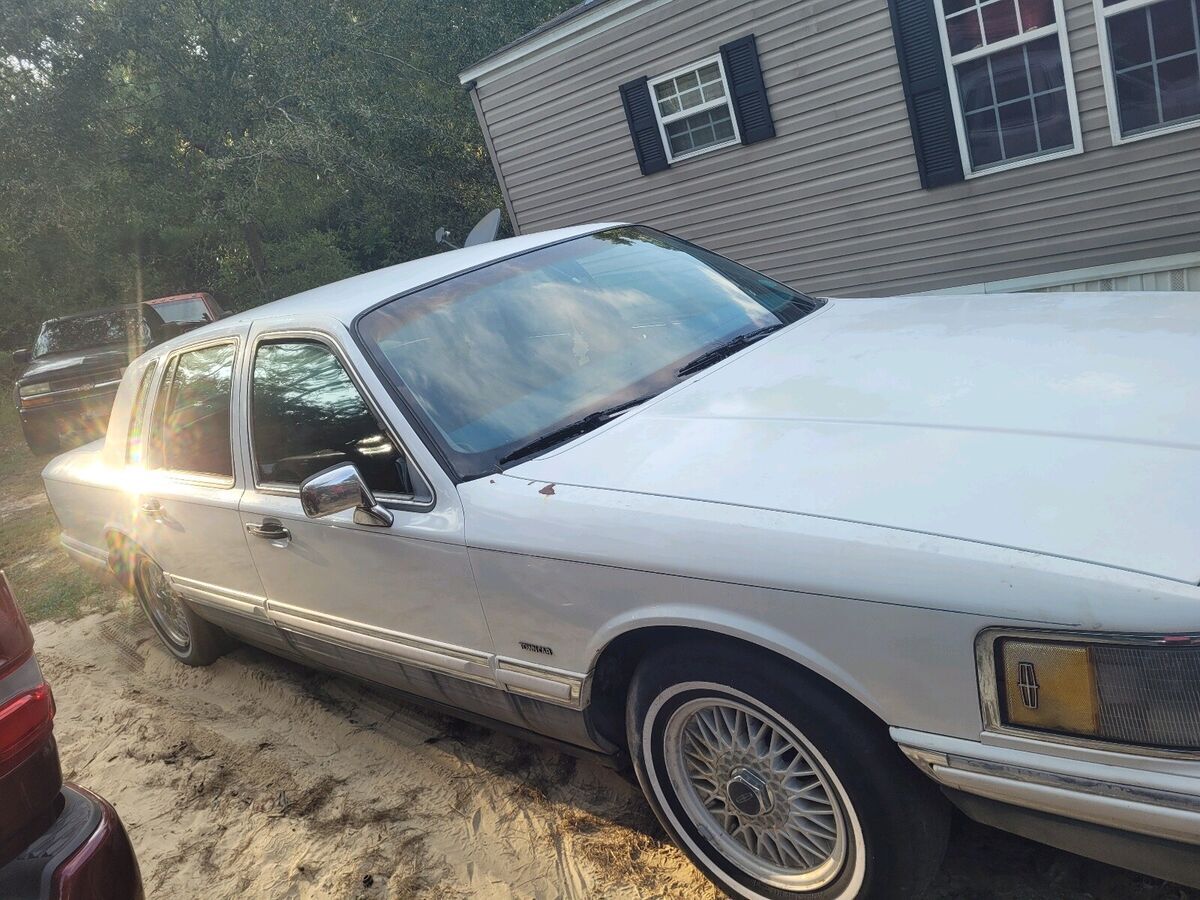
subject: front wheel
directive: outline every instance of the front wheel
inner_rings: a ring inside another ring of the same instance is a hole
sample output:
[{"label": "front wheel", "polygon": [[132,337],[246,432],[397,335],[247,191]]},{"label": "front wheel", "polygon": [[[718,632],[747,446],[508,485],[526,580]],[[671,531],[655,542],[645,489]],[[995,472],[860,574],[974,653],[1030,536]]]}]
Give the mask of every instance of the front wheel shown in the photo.
[{"label": "front wheel", "polygon": [[732,896],[746,898],[837,900],[911,897],[921,890],[939,866],[949,826],[946,805],[933,786],[899,752],[881,724],[834,688],[807,672],[764,654],[753,655],[717,641],[699,641],[667,649],[643,661],[633,677],[627,710],[627,737],[638,778],[658,818],[676,842],[706,876]]},{"label": "front wheel", "polygon": [[192,666],[207,666],[225,653],[229,641],[222,630],[200,618],[174,590],[162,569],[149,557],[139,556],[136,561],[134,576],[135,593],[153,628],[165,646],[179,661]]}]

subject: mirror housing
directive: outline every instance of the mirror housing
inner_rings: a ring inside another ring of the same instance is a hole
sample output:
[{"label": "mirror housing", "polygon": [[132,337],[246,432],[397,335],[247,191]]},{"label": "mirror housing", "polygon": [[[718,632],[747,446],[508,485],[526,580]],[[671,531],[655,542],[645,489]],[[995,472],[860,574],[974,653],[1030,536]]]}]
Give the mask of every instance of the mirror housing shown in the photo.
[{"label": "mirror housing", "polygon": [[379,504],[355,465],[351,463],[343,463],[321,471],[305,479],[300,486],[301,507],[309,518],[321,518],[349,509],[354,509],[354,523],[362,525],[389,527],[393,521],[393,514]]},{"label": "mirror housing", "polygon": [[27,364],[32,359],[31,351],[28,349],[20,349],[12,351],[12,357],[14,361],[20,364]]}]

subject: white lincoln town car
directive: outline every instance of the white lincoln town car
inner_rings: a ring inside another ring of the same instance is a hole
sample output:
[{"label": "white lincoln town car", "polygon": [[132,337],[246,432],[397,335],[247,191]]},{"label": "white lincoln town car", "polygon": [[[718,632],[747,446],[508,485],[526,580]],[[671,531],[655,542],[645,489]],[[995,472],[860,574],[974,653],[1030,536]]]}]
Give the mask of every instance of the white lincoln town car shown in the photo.
[{"label": "white lincoln town car", "polygon": [[641,226],[598,225],[530,235],[437,255],[318,288],[194,330],[139,357],[124,374],[106,440],[54,458],[43,474],[67,550],[81,563],[133,590],[167,649],[186,665],[210,664],[236,639],[394,688],[462,714],[527,729],[567,745],[630,760],[650,805],[684,853],[725,892],[744,898],[888,898],[918,895],[941,861],[951,803],[979,821],[1184,884],[1200,884],[1200,294],[1123,293],[815,299],[683,241]]}]

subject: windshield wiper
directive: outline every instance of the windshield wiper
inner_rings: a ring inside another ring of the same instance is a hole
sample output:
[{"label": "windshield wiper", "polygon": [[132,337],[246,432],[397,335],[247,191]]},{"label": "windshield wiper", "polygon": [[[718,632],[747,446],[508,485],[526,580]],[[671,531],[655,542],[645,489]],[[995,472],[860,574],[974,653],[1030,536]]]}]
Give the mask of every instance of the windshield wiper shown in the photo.
[{"label": "windshield wiper", "polygon": [[736,335],[725,342],[701,354],[679,368],[676,373],[678,377],[683,377],[694,373],[726,358],[741,349],[763,338],[784,326],[781,322],[769,326]]},{"label": "windshield wiper", "polygon": [[550,448],[572,438],[579,436],[604,424],[628,409],[646,402],[658,395],[649,394],[587,414],[581,418],[541,435],[533,440],[500,458],[496,463],[499,467],[522,458]]}]

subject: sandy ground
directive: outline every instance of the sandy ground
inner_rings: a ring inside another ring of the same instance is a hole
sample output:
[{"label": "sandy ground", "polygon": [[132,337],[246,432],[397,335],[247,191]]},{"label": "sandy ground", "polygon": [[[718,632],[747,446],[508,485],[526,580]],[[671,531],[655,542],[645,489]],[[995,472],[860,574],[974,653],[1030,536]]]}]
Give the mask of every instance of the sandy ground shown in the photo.
[{"label": "sandy ground", "polygon": [[609,769],[392,700],[354,682],[308,670],[246,647],[204,669],[185,668],[168,657],[134,608],[35,627],[38,654],[60,704],[56,727],[66,776],[101,791],[117,808],[130,830],[150,898],[547,897],[717,897],[681,855],[661,839],[635,788]]}]

